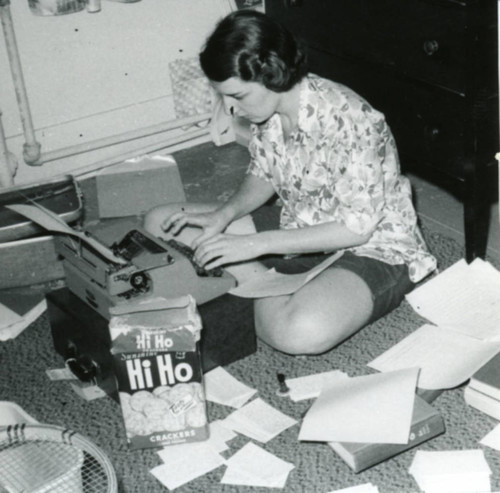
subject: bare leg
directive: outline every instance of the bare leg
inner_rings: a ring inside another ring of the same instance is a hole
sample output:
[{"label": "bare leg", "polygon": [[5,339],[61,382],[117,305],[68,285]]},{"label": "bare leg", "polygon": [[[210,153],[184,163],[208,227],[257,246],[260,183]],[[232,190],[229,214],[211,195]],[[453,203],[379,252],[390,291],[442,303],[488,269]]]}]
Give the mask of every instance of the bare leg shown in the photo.
[{"label": "bare leg", "polygon": [[292,295],[257,299],[254,304],[257,336],[273,347],[288,354],[320,354],[332,348],[356,332],[367,323],[372,312],[373,306],[371,291],[363,280],[355,274],[345,269],[327,269]]},{"label": "bare leg", "polygon": [[[210,212],[220,205],[216,203],[189,203],[185,202],[162,205],[151,210],[146,215],[144,219],[144,226],[147,231],[156,236],[165,240],[174,238],[183,243],[190,246],[195,238],[201,234],[200,228],[192,226],[186,226],[174,237],[171,233],[167,233],[162,230],[161,225],[165,219],[177,212]],[[261,274],[268,269],[258,261],[252,261],[229,265],[225,268],[237,279],[239,285],[258,274]],[[248,234],[257,233],[251,216],[245,216],[230,224],[226,230],[227,234]]]}]

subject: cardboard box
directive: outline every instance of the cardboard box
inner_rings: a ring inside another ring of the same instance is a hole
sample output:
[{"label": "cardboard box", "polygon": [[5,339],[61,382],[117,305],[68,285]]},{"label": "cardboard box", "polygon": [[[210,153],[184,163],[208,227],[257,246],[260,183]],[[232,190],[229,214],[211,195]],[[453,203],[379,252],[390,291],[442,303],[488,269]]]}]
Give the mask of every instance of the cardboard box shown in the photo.
[{"label": "cardboard box", "polygon": [[130,216],[141,216],[152,208],[167,203],[182,202],[186,200],[184,189],[176,161],[171,155],[142,156],[127,160],[120,164],[99,171],[95,176],[96,196],[99,218],[106,218]]},{"label": "cardboard box", "polygon": [[[200,338],[201,322],[193,296],[167,300],[162,298],[126,308],[116,307],[110,319],[111,350],[128,444],[131,449],[153,448],[173,444],[205,440],[208,436],[208,424],[203,385],[200,353],[197,344]],[[125,314],[124,309],[135,310]]]}]

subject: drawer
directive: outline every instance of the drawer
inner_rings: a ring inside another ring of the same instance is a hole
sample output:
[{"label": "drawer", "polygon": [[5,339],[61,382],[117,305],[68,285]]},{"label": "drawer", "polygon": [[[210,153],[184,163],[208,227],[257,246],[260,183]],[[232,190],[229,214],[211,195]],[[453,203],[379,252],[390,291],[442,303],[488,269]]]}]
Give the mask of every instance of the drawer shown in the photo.
[{"label": "drawer", "polygon": [[289,27],[292,31],[305,40],[309,47],[331,53],[340,57],[357,59],[365,63],[384,66],[409,77],[464,94],[466,90],[466,72],[467,48],[476,32],[487,33],[496,21],[495,2],[482,2],[490,7],[481,6],[481,28],[472,24],[468,14],[471,8],[464,3],[440,1],[406,0],[403,5],[400,0],[307,0],[287,2],[280,0],[266,0],[266,11]]},{"label": "drawer", "polygon": [[403,76],[393,77],[385,71],[374,70],[364,64],[332,56],[312,49],[311,56],[311,65],[322,70],[316,70],[319,74],[347,85],[367,99],[375,108],[384,113],[395,137],[400,154],[403,168],[432,168],[433,173],[442,175],[454,181],[461,181],[464,177],[464,163],[472,159],[484,159],[491,160],[498,148],[498,101],[494,94],[487,93],[476,100],[473,107],[468,98],[429,85],[412,82]]}]

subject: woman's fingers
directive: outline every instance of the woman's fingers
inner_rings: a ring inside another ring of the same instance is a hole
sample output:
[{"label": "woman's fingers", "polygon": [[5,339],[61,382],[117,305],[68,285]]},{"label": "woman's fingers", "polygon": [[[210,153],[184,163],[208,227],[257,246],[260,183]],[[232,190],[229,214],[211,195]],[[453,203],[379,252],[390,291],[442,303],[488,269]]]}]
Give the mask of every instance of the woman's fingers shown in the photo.
[{"label": "woman's fingers", "polygon": [[171,231],[173,234],[175,229],[178,232],[185,224],[186,218],[185,214],[179,212],[174,214],[163,221],[161,225],[162,230],[166,232]]},{"label": "woman's fingers", "polygon": [[229,262],[225,261],[223,257],[217,257],[203,266],[207,270],[215,269],[215,268],[223,266]]},{"label": "woman's fingers", "polygon": [[195,258],[198,263],[203,266],[215,257],[223,254],[223,246],[221,243],[222,240],[221,237],[224,236],[219,234],[209,238],[200,243],[199,241],[199,246],[195,248]]},{"label": "woman's fingers", "polygon": [[251,253],[245,247],[245,241],[242,236],[238,236],[218,234],[204,241],[195,251],[195,258],[198,263],[208,269],[241,261],[251,259]]},{"label": "woman's fingers", "polygon": [[203,217],[198,214],[188,214],[180,212],[174,214],[164,221],[161,226],[164,232],[170,232],[174,235],[178,234],[186,225],[188,225],[204,227],[206,222]]}]

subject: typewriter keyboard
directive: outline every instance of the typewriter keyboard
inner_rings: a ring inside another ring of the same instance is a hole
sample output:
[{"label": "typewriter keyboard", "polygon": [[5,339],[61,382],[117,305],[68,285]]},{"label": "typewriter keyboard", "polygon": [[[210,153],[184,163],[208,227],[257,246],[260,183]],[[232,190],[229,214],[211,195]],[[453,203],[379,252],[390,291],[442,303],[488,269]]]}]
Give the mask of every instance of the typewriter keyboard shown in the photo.
[{"label": "typewriter keyboard", "polygon": [[198,276],[203,277],[221,277],[224,271],[222,267],[218,267],[211,269],[206,269],[195,262],[194,257],[194,252],[192,248],[185,244],[177,241],[173,239],[169,239],[171,240],[166,241],[167,244],[182,254],[190,261],[194,268]]}]

